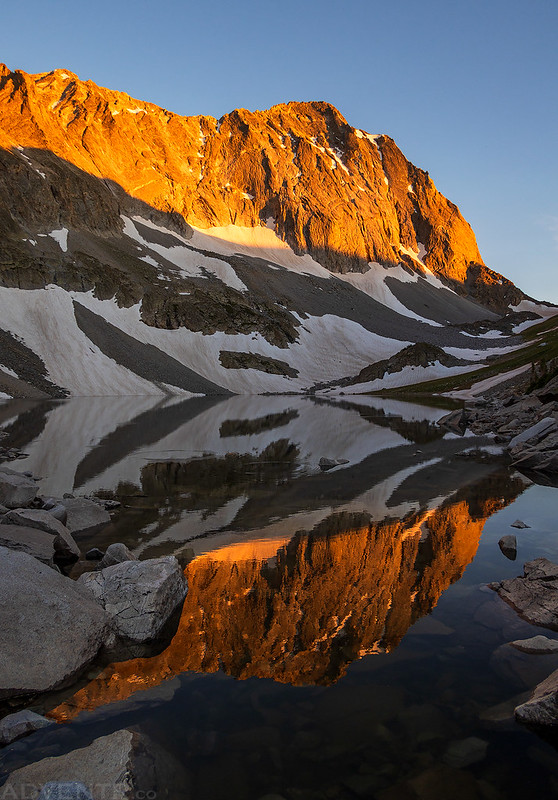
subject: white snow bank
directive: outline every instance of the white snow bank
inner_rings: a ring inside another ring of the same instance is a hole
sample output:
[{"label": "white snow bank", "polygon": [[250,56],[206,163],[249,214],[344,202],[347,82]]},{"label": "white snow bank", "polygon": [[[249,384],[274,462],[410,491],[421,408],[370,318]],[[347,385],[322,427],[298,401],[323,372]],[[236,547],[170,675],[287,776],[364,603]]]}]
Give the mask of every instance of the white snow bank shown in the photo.
[{"label": "white snow bank", "polygon": [[332,277],[332,273],[318,263],[309,255],[299,256],[267,226],[247,227],[230,225],[228,226],[203,229],[194,228],[194,236],[190,241],[194,246],[226,255],[241,254],[261,258],[300,273],[315,275],[328,279]]},{"label": "white snow bank", "polygon": [[527,364],[513,370],[499,374],[475,383],[469,388],[445,393],[445,396],[463,400],[471,399],[479,395],[491,388],[507,380],[515,377],[530,369],[530,364]]},{"label": "white snow bank", "polygon": [[59,287],[53,286],[40,290],[24,290],[0,287],[0,317],[3,328],[18,337],[43,360],[46,366],[50,380],[77,395],[129,395],[162,394],[161,390],[102,353],[79,328],[75,319],[71,295]]},{"label": "white snow bank", "polygon": [[[535,313],[544,318],[546,318],[558,315],[558,307],[526,300],[522,300],[517,306],[509,306],[512,311],[517,312],[522,312],[526,311]],[[532,324],[537,324],[540,320],[538,321],[533,321]]]},{"label": "white snow bank", "polygon": [[[204,270],[212,274],[224,283],[234,289],[247,292],[247,288],[239,278],[231,265],[221,260],[209,257],[195,251],[188,247],[187,240],[174,232],[156,225],[150,221],[139,217],[129,218],[122,216],[124,224],[124,234],[143,245],[143,246],[165,258],[179,269],[181,277],[205,277]],[[180,241],[185,244],[169,247],[148,241],[142,237],[134,224],[134,220],[149,228],[172,236]],[[148,256],[142,259],[147,260]]]},{"label": "white snow bank", "polygon": [[[417,283],[419,275],[412,275],[401,266],[387,268],[377,262],[369,262],[370,269],[365,273],[348,273],[335,275],[338,279],[342,280],[400,314],[435,327],[442,327],[439,323],[421,316],[409,309],[400,302],[391,291],[385,281],[389,277],[404,283]],[[427,275],[423,276],[428,279]]]},{"label": "white snow bank", "polygon": [[477,365],[450,367],[449,369],[437,361],[428,367],[414,366],[405,366],[401,371],[390,374],[385,374],[383,378],[347,387],[336,391],[344,391],[345,394],[366,392],[411,385],[425,381],[433,380],[467,372],[478,369]]},{"label": "white snow bank", "polygon": [[0,363],[0,371],[1,371],[15,378],[19,378],[18,374],[15,371]]},{"label": "white snow bank", "polygon": [[68,229],[64,227],[62,228],[51,231],[48,235],[54,239],[58,243],[60,247],[63,252],[67,252]]}]

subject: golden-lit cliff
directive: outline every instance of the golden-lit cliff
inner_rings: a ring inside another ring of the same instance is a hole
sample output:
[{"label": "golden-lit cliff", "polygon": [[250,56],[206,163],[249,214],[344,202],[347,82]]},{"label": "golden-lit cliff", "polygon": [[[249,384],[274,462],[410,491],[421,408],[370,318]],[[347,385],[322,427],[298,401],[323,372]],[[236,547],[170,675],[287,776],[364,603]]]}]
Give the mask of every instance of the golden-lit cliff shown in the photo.
[{"label": "golden-lit cliff", "polygon": [[371,524],[364,516],[341,514],[331,516],[309,533],[298,533],[270,559],[241,544],[195,559],[186,570],[189,588],[177,632],[169,646],[160,655],[110,665],[96,678],[50,714],[61,722],[82,711],[125,698],[137,690],[152,687],[187,670],[214,672],[220,669],[240,679],[256,676],[294,684],[328,684],[336,681],[352,661],[368,653],[389,651],[396,647],[412,623],[433,609],[444,590],[459,578],[476,553],[484,523],[491,514],[511,501],[524,487],[520,480],[489,479],[474,490],[482,496],[472,502],[470,490],[463,490],[437,509],[412,514],[402,520],[391,519]]},{"label": "golden-lit cliff", "polygon": [[[2,158],[10,174],[4,176],[0,197],[11,209],[13,226],[31,218],[40,223],[113,232],[121,227],[122,197],[104,194],[106,180],[116,183],[126,194],[164,212],[173,212],[194,226],[258,226],[273,222],[276,232],[298,253],[307,252],[334,272],[364,271],[369,261],[391,266],[402,262],[417,270],[417,257],[459,291],[475,295],[488,306],[501,307],[521,295],[512,284],[484,267],[472,230],[455,205],[440,194],[427,173],[411,164],[387,135],[373,136],[350,126],[334,107],[323,102],[281,104],[265,111],[236,110],[218,120],[208,116],[183,117],[120,92],[105,89],[62,70],[32,76],[0,65],[0,147],[17,159]],[[97,190],[91,176],[102,181]]]}]

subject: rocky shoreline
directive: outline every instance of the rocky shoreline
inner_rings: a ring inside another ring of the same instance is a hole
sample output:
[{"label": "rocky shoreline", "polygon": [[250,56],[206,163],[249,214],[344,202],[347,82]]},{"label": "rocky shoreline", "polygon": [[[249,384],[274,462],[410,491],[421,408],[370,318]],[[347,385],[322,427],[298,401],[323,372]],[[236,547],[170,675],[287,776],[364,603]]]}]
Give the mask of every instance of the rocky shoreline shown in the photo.
[{"label": "rocky shoreline", "polygon": [[[188,591],[181,565],[171,556],[140,561],[121,543],[115,542],[104,551],[94,548],[83,554],[78,544],[80,534],[109,524],[115,502],[92,497],[41,497],[34,477],[0,465],[0,619],[4,633],[4,656],[0,669],[0,700],[6,709],[21,708],[37,697],[72,684],[93,665],[103,660],[124,660],[137,656],[145,646],[164,641]],[[137,731],[126,728],[99,738],[81,749],[42,759],[13,771],[0,789],[0,798],[7,798],[23,786],[32,787],[31,797],[43,800],[59,797],[95,800],[109,785],[112,797],[132,797],[141,786],[158,787],[161,796],[167,796],[170,777],[181,773],[170,757]],[[437,423],[459,435],[493,433],[494,442],[506,450],[512,463],[521,471],[539,454],[537,479],[552,481],[552,473],[557,471],[554,442],[558,443],[558,400],[538,390],[522,394],[516,384],[486,397],[473,399]],[[525,565],[525,575],[490,586],[527,621],[558,631],[558,566],[540,558]],[[536,728],[554,729],[558,724],[558,669],[541,683],[514,709],[517,721]],[[52,724],[49,719],[28,710],[16,711],[0,720],[0,747]],[[557,651],[558,640],[538,636],[508,643],[530,656]],[[501,539],[502,553],[517,557],[510,535]],[[325,471],[336,464],[321,459],[320,470]]]},{"label": "rocky shoreline", "polygon": [[[486,395],[466,401],[464,407],[450,413],[438,421],[439,425],[463,436],[469,431],[474,434],[493,434],[495,443],[501,446],[513,466],[528,477],[533,477],[538,483],[555,485],[558,468],[558,375],[546,380],[537,379],[536,369],[532,368],[528,381],[524,378],[507,382],[489,391]],[[523,618],[532,624],[558,632],[558,565],[544,558],[525,563],[523,576],[490,584],[491,588]],[[558,669],[535,687],[531,697],[515,708],[516,721],[537,728],[555,729],[558,725]],[[536,636],[529,640],[510,642],[511,645],[522,652],[537,655],[553,653],[558,650],[558,641],[542,636]],[[514,561],[517,554],[515,535],[501,537],[499,544],[502,554]],[[513,527],[522,528],[528,527],[518,519]]]},{"label": "rocky shoreline", "polygon": [[528,381],[524,378],[506,383],[494,388],[480,397],[475,397],[466,401],[463,408],[453,411],[438,421],[438,425],[460,435],[470,432],[476,435],[493,434],[495,444],[501,445],[510,458],[512,465],[523,473],[536,472],[538,481],[552,481],[551,476],[558,473],[558,375],[542,386],[538,386],[532,375]]}]

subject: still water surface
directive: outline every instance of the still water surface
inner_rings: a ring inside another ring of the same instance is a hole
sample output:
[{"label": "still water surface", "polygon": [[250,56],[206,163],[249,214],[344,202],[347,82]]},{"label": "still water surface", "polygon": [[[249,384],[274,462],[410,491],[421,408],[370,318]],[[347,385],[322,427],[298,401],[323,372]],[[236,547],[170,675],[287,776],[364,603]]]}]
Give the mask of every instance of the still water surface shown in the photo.
[{"label": "still water surface", "polygon": [[[189,590],[173,639],[160,653],[95,668],[81,684],[46,700],[45,709],[61,724],[4,751],[2,770],[85,745],[94,738],[132,725],[178,759],[185,770],[171,796],[209,800],[260,798],[270,794],[294,800],[317,798],[481,798],[550,797],[558,790],[558,761],[554,745],[513,722],[513,710],[526,692],[558,666],[558,657],[522,655],[506,643],[542,632],[521,620],[485,584],[521,573],[522,562],[541,555],[558,561],[557,489],[535,485],[506,466],[487,439],[449,435],[434,425],[444,410],[373,398],[236,397],[220,400],[142,398],[78,399],[60,403],[7,403],[0,406],[0,421],[10,444],[30,454],[12,466],[42,476],[41,490],[48,495],[104,493],[123,502],[109,527],[80,538],[82,550],[123,540],[141,559],[174,553],[185,566]],[[532,527],[518,533],[518,562],[507,561],[496,544],[517,517]],[[331,469],[320,469],[320,457],[344,462]]]}]

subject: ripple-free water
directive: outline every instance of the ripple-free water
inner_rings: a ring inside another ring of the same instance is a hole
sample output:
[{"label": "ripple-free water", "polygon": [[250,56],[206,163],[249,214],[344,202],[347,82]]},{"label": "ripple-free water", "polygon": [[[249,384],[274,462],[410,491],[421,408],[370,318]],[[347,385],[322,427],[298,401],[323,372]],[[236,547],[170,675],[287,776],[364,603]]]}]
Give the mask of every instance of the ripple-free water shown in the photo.
[{"label": "ripple-free water", "polygon": [[[520,619],[485,583],[520,574],[524,561],[542,556],[557,560],[556,488],[534,485],[486,450],[487,440],[446,434],[434,425],[442,410],[368,397],[348,397],[318,401],[303,397],[235,397],[227,400],[136,398],[90,398],[53,404],[5,403],[0,410],[9,445],[23,448],[30,456],[12,465],[42,476],[41,491],[51,495],[101,493],[123,501],[110,526],[80,538],[81,549],[123,541],[142,558],[174,553],[186,567],[189,589],[174,638],[160,653],[98,668],[76,686],[34,704],[62,723],[3,750],[3,771],[87,744],[94,738],[131,725],[177,758],[187,772],[174,796],[216,800],[274,795],[286,798],[481,798],[550,797],[558,787],[558,761],[553,744],[513,722],[513,707],[558,665],[556,656],[527,656],[506,643],[542,632]],[[518,560],[510,562],[498,550],[498,538],[512,531],[518,535]],[[345,462],[324,472],[319,466],[320,457]],[[517,531],[509,526],[518,517],[531,527]]]}]

